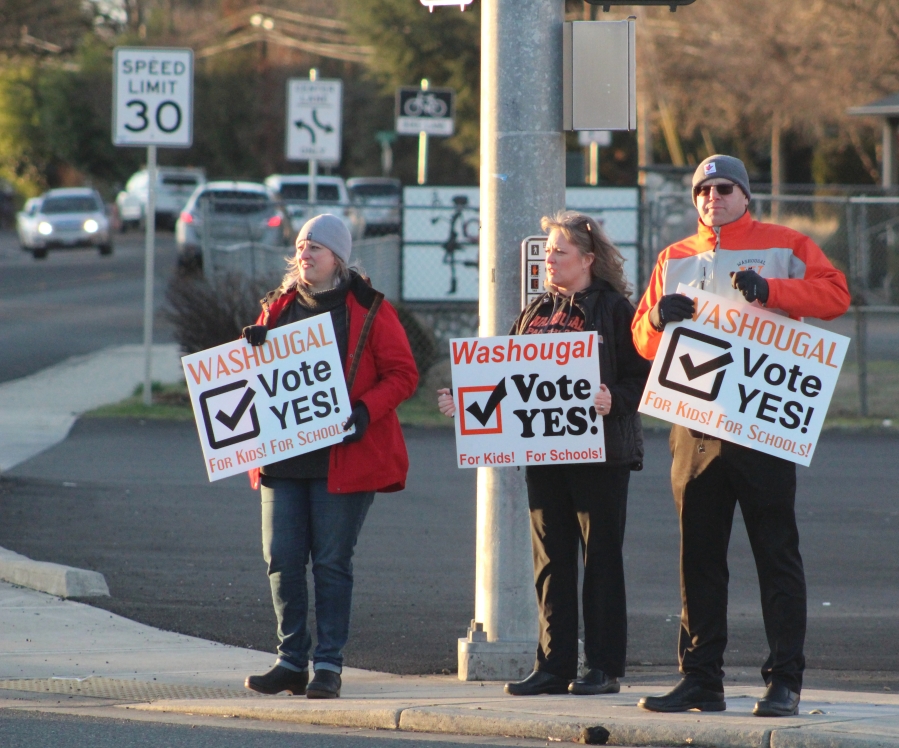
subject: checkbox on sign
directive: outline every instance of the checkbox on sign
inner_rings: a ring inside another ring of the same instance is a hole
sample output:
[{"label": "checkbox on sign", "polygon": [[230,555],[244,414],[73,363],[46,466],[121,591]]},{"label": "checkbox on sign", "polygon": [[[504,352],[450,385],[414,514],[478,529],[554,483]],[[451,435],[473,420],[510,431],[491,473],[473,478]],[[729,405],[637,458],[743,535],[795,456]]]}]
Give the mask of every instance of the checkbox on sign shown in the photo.
[{"label": "checkbox on sign", "polygon": [[485,435],[502,433],[502,418],[501,401],[506,395],[506,387],[504,377],[497,386],[488,386],[461,387],[457,390],[459,399],[460,429],[462,435]]},{"label": "checkbox on sign", "polygon": [[248,386],[248,380],[241,380],[201,393],[199,400],[209,445],[215,450],[257,437],[260,433],[260,428],[256,408],[252,402],[256,392]]},{"label": "checkbox on sign", "polygon": [[706,401],[713,401],[717,398],[725,376],[725,367],[735,360],[729,351],[732,343],[683,327],[678,327],[672,334],[659,375],[659,383],[663,386]]}]

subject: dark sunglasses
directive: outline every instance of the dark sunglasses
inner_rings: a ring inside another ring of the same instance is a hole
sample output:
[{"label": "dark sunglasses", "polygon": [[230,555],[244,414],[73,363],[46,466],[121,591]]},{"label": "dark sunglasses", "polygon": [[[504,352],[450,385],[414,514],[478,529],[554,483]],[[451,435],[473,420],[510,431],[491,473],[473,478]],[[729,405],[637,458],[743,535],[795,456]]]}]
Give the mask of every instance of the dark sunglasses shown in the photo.
[{"label": "dark sunglasses", "polygon": [[706,197],[710,196],[712,187],[716,188],[719,194],[723,196],[727,196],[732,194],[736,186],[733,184],[721,184],[719,185],[704,185],[694,188],[694,197],[700,195]]}]

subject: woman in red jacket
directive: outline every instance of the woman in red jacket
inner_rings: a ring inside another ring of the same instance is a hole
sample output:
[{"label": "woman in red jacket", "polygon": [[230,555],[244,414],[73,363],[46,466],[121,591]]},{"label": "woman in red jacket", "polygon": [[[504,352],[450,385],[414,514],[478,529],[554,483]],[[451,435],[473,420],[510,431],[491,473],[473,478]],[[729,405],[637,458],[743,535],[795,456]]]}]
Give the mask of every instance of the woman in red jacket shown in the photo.
[{"label": "woman in red jacket", "polygon": [[[336,698],[340,694],[344,647],[348,638],[353,581],[352,558],[358,536],[375,493],[403,490],[408,468],[408,457],[395,408],[414,393],[419,376],[406,335],[393,308],[349,263],[352,241],[349,231],[335,215],[323,214],[308,221],[298,234],[295,254],[280,287],[262,299],[262,312],[255,325],[244,328],[243,335],[252,346],[264,344],[267,330],[325,313],[331,315],[352,406],[344,428],[356,428],[342,443],[266,465],[250,476],[255,489],[261,482],[263,552],[266,560],[278,626],[278,659],[271,671],[246,678],[246,688],[269,695],[285,691],[310,698]],[[318,641],[313,656],[314,678],[309,682],[308,663],[312,640],[307,625],[306,566],[311,555]]]}]

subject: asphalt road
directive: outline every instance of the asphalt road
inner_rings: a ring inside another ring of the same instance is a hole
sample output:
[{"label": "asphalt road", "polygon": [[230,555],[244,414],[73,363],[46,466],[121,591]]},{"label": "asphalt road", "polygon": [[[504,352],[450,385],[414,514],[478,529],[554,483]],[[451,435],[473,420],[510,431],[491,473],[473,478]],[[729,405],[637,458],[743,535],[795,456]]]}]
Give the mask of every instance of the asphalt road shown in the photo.
[{"label": "asphalt road", "polygon": [[[0,545],[34,558],[102,571],[113,596],[84,601],[161,628],[267,651],[275,650],[274,620],[261,552],[258,499],[242,475],[210,485],[206,480],[196,434],[192,423],[81,419],[65,442],[8,472],[0,481]],[[474,611],[474,472],[454,468],[451,430],[406,429],[412,467],[406,492],[377,496],[362,533],[355,560],[356,582],[351,639],[346,651],[347,665],[400,673],[455,671],[457,643]],[[808,686],[899,689],[899,609],[896,605],[897,556],[895,487],[899,479],[898,440],[889,436],[829,433],[821,440],[812,469],[799,468],[798,514],[809,586]],[[630,624],[629,665],[647,675],[649,665],[673,672],[678,621],[678,532],[667,475],[670,464],[665,434],[648,436],[646,469],[632,478],[625,552]],[[766,653],[754,564],[738,515],[731,546],[730,643],[726,657],[728,678],[754,681]]]},{"label": "asphalt road", "polygon": [[[117,234],[114,255],[102,258],[96,249],[71,249],[51,250],[47,259],[39,261],[20,249],[14,231],[0,231],[0,351],[0,383],[25,376],[76,355],[82,355],[114,345],[143,343],[144,267],[144,236],[140,233]],[[169,232],[157,232],[154,294],[157,311],[165,304],[165,287],[176,266],[174,235]],[[173,341],[169,325],[156,313],[154,340],[158,343]]]},{"label": "asphalt road", "polygon": [[[5,748],[85,748],[139,748],[176,746],[180,748],[282,748],[286,743],[310,748],[400,748],[427,745],[436,748],[470,748],[474,746],[517,746],[528,747],[547,746],[547,741],[519,739],[392,733],[385,731],[331,728],[221,718],[185,717],[170,715],[152,722],[133,717],[129,719],[85,715],[85,708],[75,714],[25,710],[5,709],[0,712],[0,730]],[[109,714],[114,709],[94,707],[92,711]]]}]

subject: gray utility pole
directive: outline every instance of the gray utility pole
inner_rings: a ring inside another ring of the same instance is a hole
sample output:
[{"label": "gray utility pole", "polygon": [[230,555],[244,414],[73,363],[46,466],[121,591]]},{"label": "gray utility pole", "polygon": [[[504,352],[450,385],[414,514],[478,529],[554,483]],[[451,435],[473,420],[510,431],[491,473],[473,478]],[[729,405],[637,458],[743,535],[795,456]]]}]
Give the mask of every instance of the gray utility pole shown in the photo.
[{"label": "gray utility pole", "polygon": [[[506,335],[521,308],[521,268],[520,243],[526,236],[539,233],[540,218],[565,208],[565,144],[562,129],[562,30],[565,0],[482,0],[480,221],[480,336]],[[533,579],[527,497],[523,470],[508,468],[478,468],[477,493],[476,588],[475,617],[468,638],[459,640],[459,678],[463,680],[499,680],[524,677],[534,665],[537,635],[537,615]]]}]

